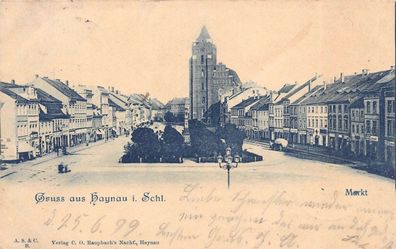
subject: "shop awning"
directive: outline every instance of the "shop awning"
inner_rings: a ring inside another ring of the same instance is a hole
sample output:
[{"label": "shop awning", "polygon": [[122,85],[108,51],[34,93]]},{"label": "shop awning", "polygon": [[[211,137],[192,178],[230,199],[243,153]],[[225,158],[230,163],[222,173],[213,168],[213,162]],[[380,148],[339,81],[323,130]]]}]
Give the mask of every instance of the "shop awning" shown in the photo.
[{"label": "shop awning", "polygon": [[18,152],[21,153],[27,152],[31,152],[35,149],[33,147],[26,142],[20,142],[22,143],[18,143]]}]

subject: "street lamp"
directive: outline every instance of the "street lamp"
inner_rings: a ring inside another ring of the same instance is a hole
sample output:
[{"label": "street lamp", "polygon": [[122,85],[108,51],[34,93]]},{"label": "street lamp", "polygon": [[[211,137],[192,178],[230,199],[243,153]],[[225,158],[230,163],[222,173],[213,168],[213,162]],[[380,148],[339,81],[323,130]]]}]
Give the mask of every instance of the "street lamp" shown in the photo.
[{"label": "street lamp", "polygon": [[235,155],[234,158],[231,153],[231,149],[229,146],[226,150],[226,153],[224,157],[220,155],[217,158],[218,163],[220,168],[227,170],[228,182],[228,188],[230,188],[230,170],[233,168],[237,168],[238,165],[240,161],[240,159],[239,155]]}]

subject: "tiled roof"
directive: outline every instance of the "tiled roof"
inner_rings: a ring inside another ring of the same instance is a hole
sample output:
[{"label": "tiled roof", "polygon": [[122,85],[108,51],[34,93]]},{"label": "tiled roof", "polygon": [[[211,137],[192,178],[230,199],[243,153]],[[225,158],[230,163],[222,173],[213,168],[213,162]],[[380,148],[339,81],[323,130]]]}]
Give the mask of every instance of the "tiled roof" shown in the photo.
[{"label": "tiled roof", "polygon": [[297,85],[295,84],[286,84],[277,92],[282,93],[287,93],[291,90]]},{"label": "tiled roof", "polygon": [[86,99],[85,99],[78,94],[78,93],[68,86],[62,82],[58,80],[54,80],[50,79],[47,77],[43,77],[42,79],[61,92],[68,97],[73,101],[86,101]]},{"label": "tiled roof", "polygon": [[259,96],[253,96],[255,97],[251,97],[245,100],[244,100],[238,104],[231,108],[232,109],[241,109],[246,107],[256,102],[257,101],[259,101],[261,97]]},{"label": "tiled roof", "polygon": [[350,108],[364,108],[364,98],[363,96],[359,98],[358,99],[351,103]]},{"label": "tiled roof", "polygon": [[117,108],[117,110],[121,111],[125,111],[128,107],[128,104],[119,97],[119,95],[114,93],[110,92],[109,97],[109,104]]},{"label": "tiled roof", "polygon": [[305,94],[291,104],[293,105],[302,104],[309,100],[309,98],[315,96],[316,94],[320,94],[321,91],[324,91],[324,85],[318,85],[311,89],[311,91]]},{"label": "tiled roof", "polygon": [[51,95],[50,95],[44,91],[38,88],[35,88],[37,96],[37,99],[41,102],[52,102],[61,104],[63,103],[59,100],[55,98]]},{"label": "tiled roof", "polygon": [[0,86],[0,91],[14,99],[18,101],[17,102],[27,103],[36,102],[36,101],[29,100],[21,96],[6,88],[7,87]]},{"label": "tiled roof", "polygon": [[271,101],[271,97],[269,96],[263,96],[262,98],[249,109],[254,110],[266,110],[265,108],[269,109],[268,108],[268,105]]},{"label": "tiled roof", "polygon": [[116,111],[123,111],[127,110],[123,107],[114,102],[111,98],[108,99],[109,105],[110,106],[115,107],[116,109]]},{"label": "tiled roof", "polygon": [[384,86],[384,82],[383,78],[392,79],[389,75],[391,73],[390,69],[385,71],[383,71],[366,74],[358,74],[346,76],[344,78],[344,82],[341,82],[341,79],[336,80],[335,83],[327,85],[325,90],[321,90],[302,101],[300,104],[316,104],[339,103],[343,103],[347,102],[352,103],[356,101],[365,93],[378,91],[382,87]]},{"label": "tiled roof", "polygon": [[152,109],[157,110],[164,108],[164,104],[157,99],[155,98],[151,99],[150,101],[152,108]]}]

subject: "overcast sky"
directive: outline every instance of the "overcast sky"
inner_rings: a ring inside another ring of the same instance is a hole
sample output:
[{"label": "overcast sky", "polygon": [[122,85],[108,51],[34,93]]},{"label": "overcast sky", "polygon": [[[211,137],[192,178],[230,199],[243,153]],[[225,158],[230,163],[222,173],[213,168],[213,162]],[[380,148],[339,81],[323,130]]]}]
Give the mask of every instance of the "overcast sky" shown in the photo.
[{"label": "overcast sky", "polygon": [[324,79],[330,79],[342,72],[347,74],[367,68],[371,71],[387,69],[394,63],[394,1],[282,1],[244,2],[240,1],[226,2],[193,2],[189,1],[149,2],[116,1],[30,2],[14,2],[0,2],[0,81],[8,82],[12,79],[22,83],[31,81],[35,74],[67,80],[73,84],[98,84],[104,86],[111,85],[125,93],[139,92],[146,93],[165,101],[177,96],[188,96],[188,61],[191,54],[191,44],[198,36],[202,26],[206,25],[218,52],[218,61],[237,71],[242,81],[252,80],[268,88],[277,89],[285,83],[303,82],[316,73],[324,75]]}]

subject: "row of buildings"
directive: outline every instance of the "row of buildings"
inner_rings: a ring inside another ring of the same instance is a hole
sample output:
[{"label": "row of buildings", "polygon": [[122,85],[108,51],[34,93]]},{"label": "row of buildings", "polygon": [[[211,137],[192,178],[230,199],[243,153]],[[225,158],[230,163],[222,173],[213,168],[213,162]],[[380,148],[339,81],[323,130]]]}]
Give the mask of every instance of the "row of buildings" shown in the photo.
[{"label": "row of buildings", "polygon": [[232,123],[245,132],[249,138],[261,140],[273,140],[277,138],[285,138],[292,144],[306,144],[329,148],[335,151],[340,151],[349,156],[366,157],[372,160],[383,161],[393,166],[395,162],[395,72],[393,65],[389,70],[370,72],[365,69],[360,73],[345,76],[342,74],[330,82],[323,81],[320,76],[316,75],[302,84],[286,84],[276,91],[270,91],[264,88],[256,87],[249,87],[226,96],[214,106],[212,113],[208,113],[206,122],[221,125]]},{"label": "row of buildings", "polygon": [[16,84],[14,80],[8,83],[0,82],[0,127],[1,159],[7,161],[17,161],[30,159],[38,156],[42,156],[51,152],[84,143],[94,142],[101,139],[108,139],[117,135],[128,134],[136,127],[149,122],[157,116],[163,116],[164,105],[156,99],[151,99],[148,95],[138,94],[125,95],[111,87],[81,85],[71,86],[69,82],[36,75],[34,79],[27,84]]},{"label": "row of buildings", "polygon": [[314,145],[328,151],[372,160],[386,162],[393,166],[395,162],[395,73],[393,65],[389,70],[377,72],[370,72],[366,69],[352,75],[341,75],[325,83],[319,75],[315,75],[302,84],[295,83],[283,85],[280,89],[275,91],[258,86],[252,82],[242,83],[235,71],[217,62],[217,50],[206,28],[203,27],[198,37],[192,44],[192,54],[189,61],[189,103],[178,101],[180,112],[184,108],[189,110],[189,118],[202,121],[211,126],[220,126],[230,123],[235,125],[246,133],[247,137],[260,140],[274,140],[278,138],[285,138],[292,144]]}]

